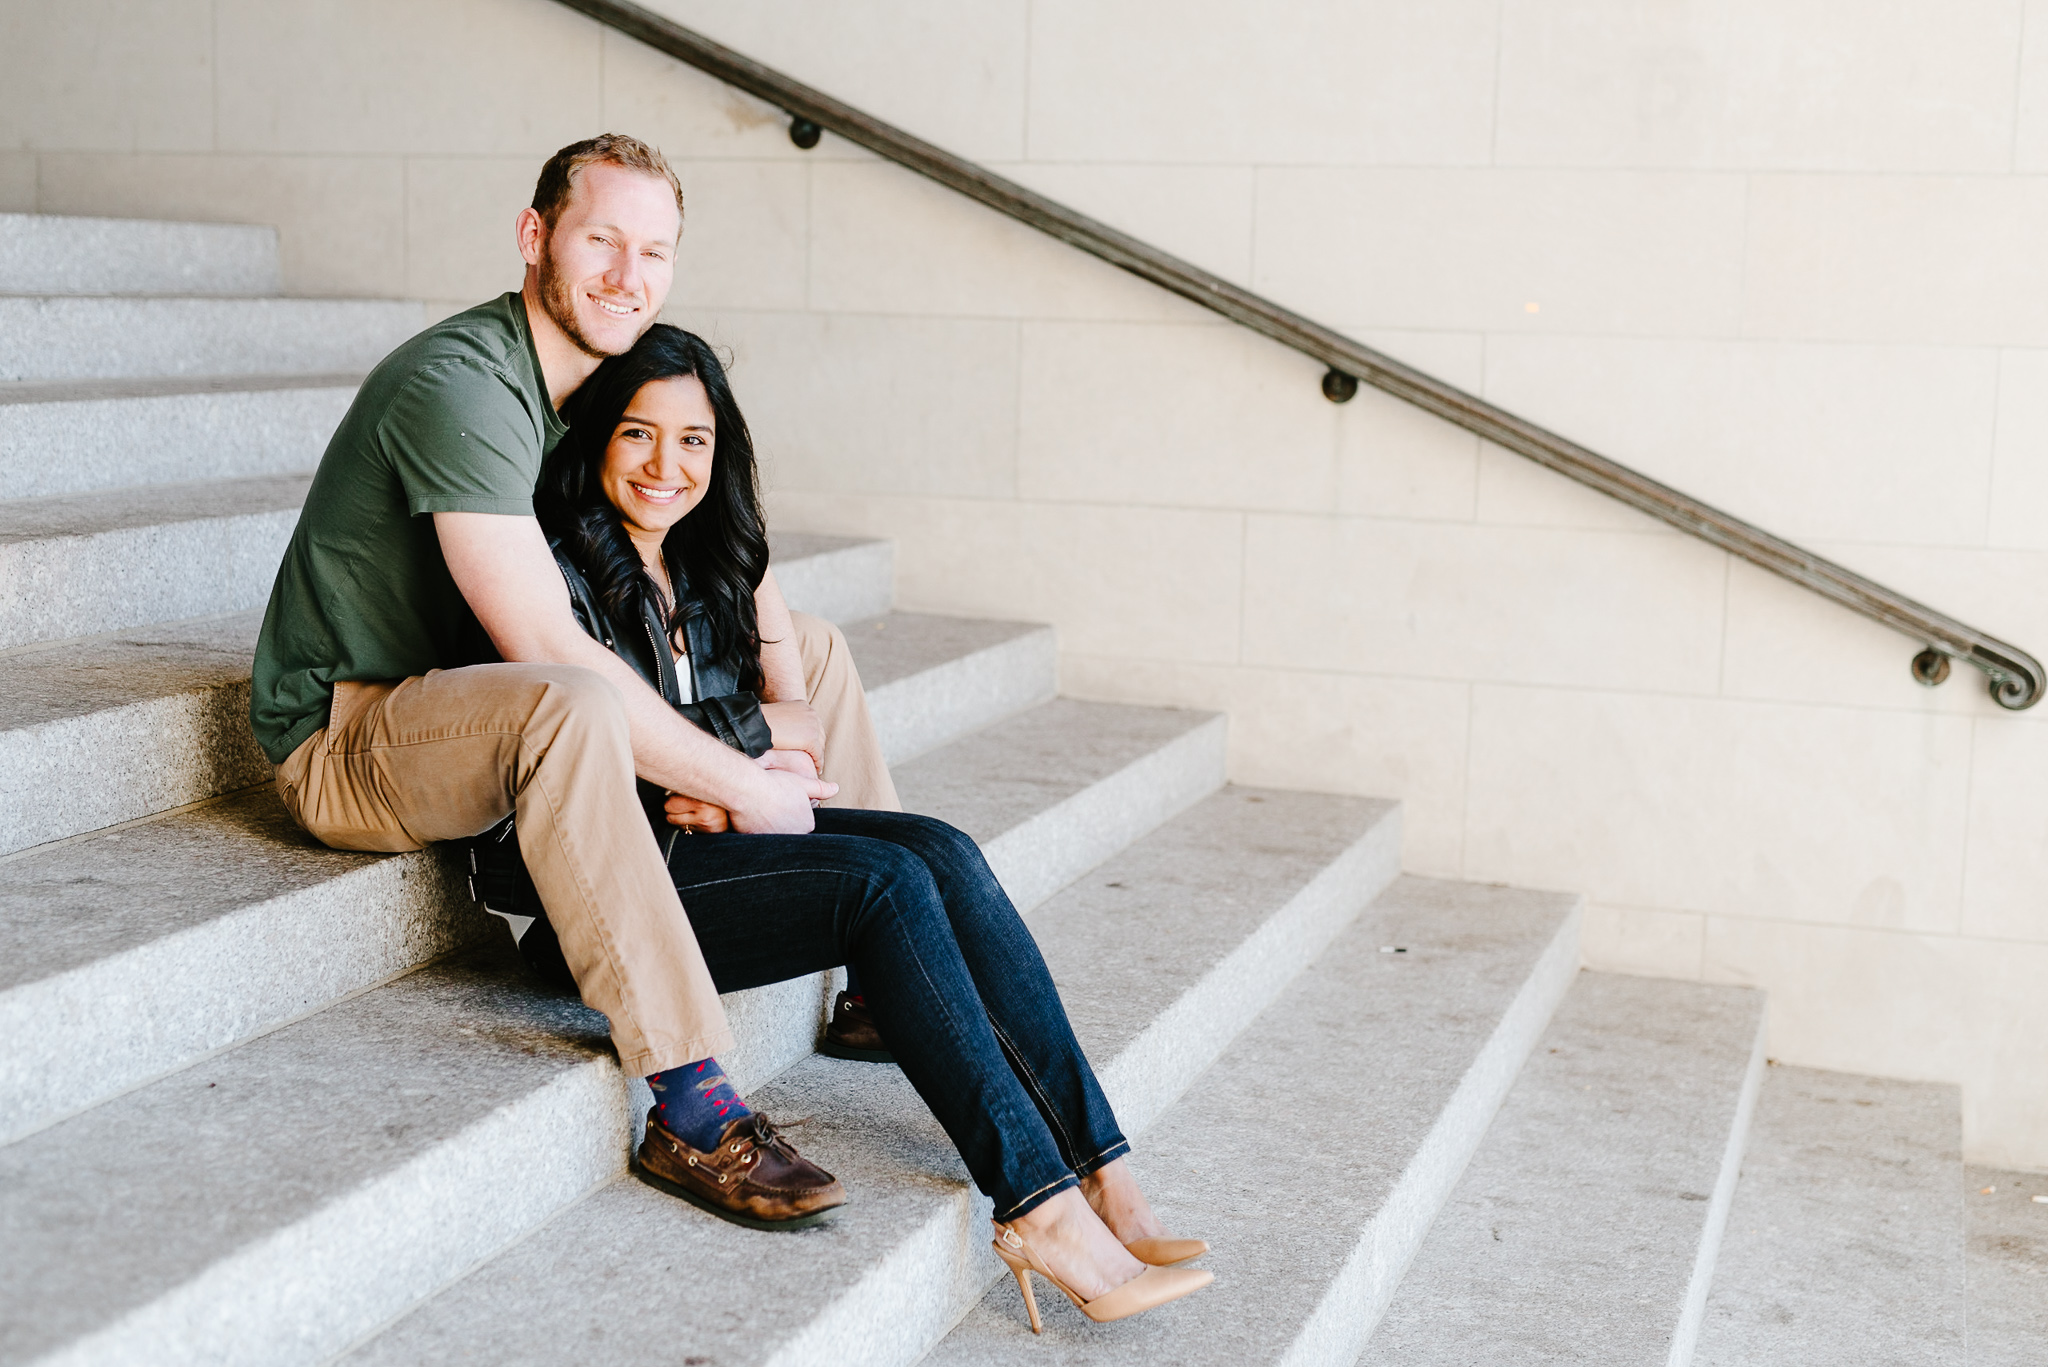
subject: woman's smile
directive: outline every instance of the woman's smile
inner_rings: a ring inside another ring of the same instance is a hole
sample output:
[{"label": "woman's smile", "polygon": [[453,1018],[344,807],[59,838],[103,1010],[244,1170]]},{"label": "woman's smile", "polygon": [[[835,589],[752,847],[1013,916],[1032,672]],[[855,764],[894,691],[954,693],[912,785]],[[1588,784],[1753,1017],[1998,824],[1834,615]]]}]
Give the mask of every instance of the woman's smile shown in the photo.
[{"label": "woman's smile", "polygon": [[627,481],[637,495],[647,501],[663,505],[673,502],[684,490],[680,488],[658,487],[631,480]]}]

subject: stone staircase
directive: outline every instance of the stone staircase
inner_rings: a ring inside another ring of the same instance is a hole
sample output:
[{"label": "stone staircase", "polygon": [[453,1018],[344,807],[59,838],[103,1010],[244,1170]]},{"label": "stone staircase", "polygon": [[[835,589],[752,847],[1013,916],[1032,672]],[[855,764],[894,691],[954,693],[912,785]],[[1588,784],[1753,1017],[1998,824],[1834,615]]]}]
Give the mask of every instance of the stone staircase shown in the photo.
[{"label": "stone staircase", "polygon": [[[833,983],[822,975],[727,998],[741,1047],[724,1060],[740,1087],[846,1183],[853,1200],[833,1223],[795,1234],[758,1234],[718,1222],[624,1175],[647,1094],[615,1067],[601,1017],[536,985],[443,855],[362,856],[318,848],[285,817],[247,732],[248,654],[307,475],[364,370],[424,321],[414,304],[280,298],[275,239],[266,229],[0,215],[0,1040],[0,1363],[942,1363],[1691,1361],[1696,1344],[1778,1342],[1749,1290],[1784,1246],[1763,1235],[1724,1295],[1713,1282],[1729,1210],[1793,1198],[1736,1183],[1764,1069],[1762,998],[1745,989],[1581,973],[1576,897],[1401,876],[1399,808],[1388,802],[1227,786],[1222,717],[1060,698],[1049,628],[894,612],[887,544],[787,534],[773,548],[791,601],[845,625],[905,803],[967,829],[1029,918],[1168,1225],[1213,1241],[1214,1288],[1155,1315],[1099,1328],[1057,1303],[1037,1341],[987,1245],[987,1205],[898,1071],[813,1054]],[[1920,1207],[1960,1170],[1958,1158],[1922,1163]],[[1954,1127],[1952,1091],[1904,1109]],[[1845,1276],[1886,1250],[1867,1240],[1835,1254]]]}]

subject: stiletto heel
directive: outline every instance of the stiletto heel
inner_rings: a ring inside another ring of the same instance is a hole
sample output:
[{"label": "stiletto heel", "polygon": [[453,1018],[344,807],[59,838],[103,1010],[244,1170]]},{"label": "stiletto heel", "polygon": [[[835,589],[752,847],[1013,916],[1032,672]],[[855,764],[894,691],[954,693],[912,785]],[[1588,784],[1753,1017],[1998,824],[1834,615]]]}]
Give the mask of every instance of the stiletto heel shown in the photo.
[{"label": "stiletto heel", "polygon": [[996,1223],[999,1235],[992,1243],[993,1249],[1014,1274],[1022,1290],[1035,1334],[1042,1331],[1029,1276],[1035,1272],[1068,1298],[1091,1321],[1103,1323],[1124,1319],[1194,1292],[1212,1281],[1214,1275],[1205,1269],[1173,1269],[1149,1266],[1133,1279],[1092,1300],[1084,1301],[1052,1272],[1014,1227]]},{"label": "stiletto heel", "polygon": [[1042,1333],[1040,1319],[1031,1283],[1031,1273],[1027,1267],[1013,1265],[1011,1269],[1023,1295],[1033,1334]]}]

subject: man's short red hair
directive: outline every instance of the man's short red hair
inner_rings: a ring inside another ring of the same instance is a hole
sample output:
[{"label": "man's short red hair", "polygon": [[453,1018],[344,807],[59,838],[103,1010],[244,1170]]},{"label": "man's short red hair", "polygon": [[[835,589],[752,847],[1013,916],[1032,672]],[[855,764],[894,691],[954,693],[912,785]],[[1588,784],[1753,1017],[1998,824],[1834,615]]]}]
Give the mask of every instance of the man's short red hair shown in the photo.
[{"label": "man's short red hair", "polygon": [[677,176],[659,150],[631,136],[609,133],[568,145],[551,156],[540,172],[531,206],[550,232],[573,193],[576,174],[588,165],[606,163],[664,178],[673,190],[680,218],[683,212],[683,193]]}]

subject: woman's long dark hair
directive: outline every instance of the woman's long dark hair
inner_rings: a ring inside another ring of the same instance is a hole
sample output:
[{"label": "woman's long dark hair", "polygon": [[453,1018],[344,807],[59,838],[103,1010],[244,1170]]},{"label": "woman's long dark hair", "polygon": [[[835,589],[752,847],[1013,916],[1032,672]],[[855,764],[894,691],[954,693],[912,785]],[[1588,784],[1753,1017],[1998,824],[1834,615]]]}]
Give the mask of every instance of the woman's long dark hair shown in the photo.
[{"label": "woman's long dark hair", "polygon": [[607,358],[564,406],[570,431],[545,462],[534,503],[541,525],[586,575],[607,615],[621,625],[639,617],[641,595],[652,596],[673,635],[682,623],[681,603],[669,605],[625,531],[623,517],[606,496],[601,476],[607,446],[631,402],[646,383],[695,375],[704,386],[715,420],[714,458],[708,487],[695,509],[669,529],[661,549],[679,601],[695,595],[705,604],[714,652],[709,664],[723,664],[737,673],[743,691],[761,687],[758,624],[754,595],[766,571],[769,558],[750,434],[716,354],[699,336],[669,325],[656,323],[626,353]]}]

